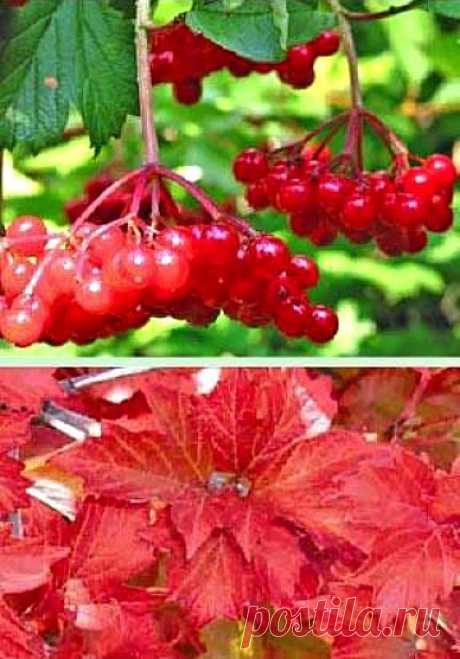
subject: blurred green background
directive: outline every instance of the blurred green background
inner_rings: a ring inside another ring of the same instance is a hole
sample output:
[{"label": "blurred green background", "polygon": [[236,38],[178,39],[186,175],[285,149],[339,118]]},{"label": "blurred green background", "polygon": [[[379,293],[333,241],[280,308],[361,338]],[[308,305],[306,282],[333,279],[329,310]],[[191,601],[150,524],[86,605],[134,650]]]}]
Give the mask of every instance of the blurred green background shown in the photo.
[{"label": "blurred green background", "polygon": [[[257,227],[272,231],[289,241],[295,251],[307,253],[319,262],[323,281],[313,297],[337,308],[342,326],[334,342],[320,348],[302,340],[286,340],[272,328],[248,329],[222,316],[211,328],[195,328],[170,319],[153,320],[142,329],[83,347],[69,344],[58,349],[41,344],[23,351],[1,344],[0,356],[55,358],[147,356],[151,357],[236,355],[241,356],[460,356],[460,195],[456,195],[457,221],[454,229],[444,236],[431,235],[429,246],[421,255],[387,259],[371,245],[357,246],[342,240],[327,248],[314,248],[307,241],[291,238],[282,216],[267,212],[252,218]],[[341,55],[317,61],[315,86],[300,93],[280,84],[275,75],[250,77],[240,81],[223,72],[206,79],[204,97],[197,106],[183,107],[174,102],[169,87],[156,88],[155,93],[162,157],[166,164],[197,181],[219,201],[238,194],[239,211],[245,213],[240,189],[231,176],[231,161],[240,150],[270,138],[283,140],[298,137],[335,112],[348,107],[348,77],[345,59]],[[458,23],[417,10],[378,23],[355,25],[366,105],[392,126],[409,145],[412,152],[422,156],[436,151],[453,152],[460,166],[460,29]],[[114,162],[128,167],[138,165],[142,152],[137,120],[129,120],[122,140],[111,144],[95,159],[85,136],[76,137],[34,157],[19,153],[5,155],[5,220],[22,213],[40,214],[55,224],[64,224],[63,205],[69,199],[80,195],[87,178]],[[384,149],[369,135],[366,146],[368,168],[387,166]],[[160,4],[157,20],[166,21],[191,4],[186,0],[166,0]],[[377,1],[344,1],[349,9],[379,9],[389,4]],[[79,117],[73,117],[74,126],[79,126]]]}]

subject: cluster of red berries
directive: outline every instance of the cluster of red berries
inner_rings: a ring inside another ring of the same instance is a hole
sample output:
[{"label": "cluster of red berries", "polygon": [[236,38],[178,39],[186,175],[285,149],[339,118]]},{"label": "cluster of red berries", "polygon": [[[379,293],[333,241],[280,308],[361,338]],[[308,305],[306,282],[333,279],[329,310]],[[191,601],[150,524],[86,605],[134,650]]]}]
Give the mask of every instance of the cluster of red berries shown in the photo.
[{"label": "cluster of red berries", "polygon": [[295,46],[290,49],[286,59],[280,63],[255,62],[240,56],[212,42],[201,34],[193,32],[182,22],[176,22],[151,32],[151,72],[153,84],[172,83],[176,99],[183,104],[195,104],[202,96],[202,80],[210,74],[226,68],[236,77],[245,77],[254,72],[264,74],[276,71],[280,79],[294,88],[305,89],[314,83],[314,69],[315,62],[318,57],[331,55],[337,52],[340,44],[339,34],[331,31],[324,32],[311,42]]},{"label": "cluster of red berries", "polygon": [[422,161],[420,166],[395,167],[395,171],[360,172],[350,175],[335,167],[341,158],[334,159],[327,147],[318,149],[308,145],[294,159],[274,158],[267,152],[255,149],[244,150],[234,161],[234,174],[237,180],[246,185],[246,198],[252,209],[259,210],[270,207],[289,215],[290,228],[297,235],[309,238],[317,246],[330,245],[341,233],[354,243],[365,243],[374,238],[384,254],[398,255],[404,252],[417,253],[427,245],[427,232],[446,232],[453,223],[452,199],[457,174],[454,164],[448,156],[435,154]]},{"label": "cluster of red berries", "polygon": [[[282,239],[266,234],[244,234],[222,216],[222,221],[211,221],[207,213],[195,211],[195,223],[190,224],[190,214],[184,214],[184,223],[171,225],[171,217],[162,218],[154,230],[139,216],[113,220],[101,225],[91,221],[77,222],[70,233],[62,237],[49,235],[42,218],[29,216],[17,218],[8,226],[0,262],[0,332],[6,340],[19,346],[26,346],[41,340],[56,345],[72,340],[77,343],[86,343],[143,325],[152,317],[170,316],[198,325],[207,325],[215,321],[222,311],[232,318],[252,327],[274,323],[280,331],[290,337],[306,337],[317,343],[330,341],[338,329],[336,313],[324,306],[311,304],[305,292],[317,285],[319,276],[316,264],[306,256],[292,256]],[[103,186],[99,177],[87,186],[91,195],[92,187]],[[181,208],[176,204],[174,212],[179,216]],[[163,208],[167,200],[163,195]]]}]

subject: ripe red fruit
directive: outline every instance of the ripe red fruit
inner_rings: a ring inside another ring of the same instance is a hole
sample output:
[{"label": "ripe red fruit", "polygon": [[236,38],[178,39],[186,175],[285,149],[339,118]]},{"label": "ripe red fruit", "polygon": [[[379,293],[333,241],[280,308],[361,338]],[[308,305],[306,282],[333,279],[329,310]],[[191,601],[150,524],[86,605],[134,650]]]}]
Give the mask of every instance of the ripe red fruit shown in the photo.
[{"label": "ripe red fruit", "polygon": [[105,282],[100,275],[94,274],[90,274],[81,281],[75,284],[75,299],[78,305],[84,310],[93,314],[106,314],[110,309],[112,305],[112,293],[109,287]]},{"label": "ripe red fruit", "polygon": [[424,166],[427,171],[431,173],[438,187],[440,188],[453,186],[457,177],[457,172],[454,163],[448,156],[441,154],[433,154],[425,161]]},{"label": "ripe red fruit", "polygon": [[286,182],[280,188],[276,200],[276,205],[279,210],[289,213],[294,213],[303,211],[307,209],[311,203],[312,199],[312,190],[308,183],[298,179],[294,179]]},{"label": "ripe red fruit", "polygon": [[303,255],[296,255],[291,258],[287,271],[289,275],[293,276],[302,288],[313,288],[317,286],[319,281],[319,270],[317,264],[311,259]]},{"label": "ripe red fruit", "polygon": [[31,278],[35,270],[35,265],[24,257],[16,257],[18,258],[8,260],[2,267],[1,276],[1,283],[4,295],[8,298],[12,298],[21,293],[27,285]]},{"label": "ripe red fruit", "polygon": [[338,320],[337,316],[333,310],[323,305],[317,305],[311,308],[307,321],[306,334],[311,340],[317,343],[324,343],[329,341],[334,337],[338,330]]},{"label": "ripe red fruit", "polygon": [[268,312],[272,313],[276,313],[280,304],[291,298],[300,298],[303,294],[303,287],[297,279],[293,276],[291,276],[284,272],[272,279],[269,283],[265,297],[265,305]]},{"label": "ripe red fruit", "polygon": [[46,270],[46,274],[45,278],[48,282],[49,286],[56,292],[56,295],[63,295],[70,294],[73,290],[75,285],[76,267],[76,263],[74,257],[66,252],[57,253],[50,262]]},{"label": "ripe red fruit", "polygon": [[224,224],[214,223],[209,225],[204,225],[199,231],[197,239],[199,259],[212,266],[221,267],[227,266],[235,260],[240,244],[238,235],[235,230]]},{"label": "ripe red fruit", "polygon": [[[46,242],[47,230],[43,221],[40,217],[32,216],[19,216],[7,228],[6,233],[6,237],[12,241],[19,239],[21,242],[11,244],[10,252],[18,255],[32,257],[42,255]],[[22,242],[27,239],[30,239],[30,242]]]},{"label": "ripe red fruit", "polygon": [[340,36],[337,32],[333,31],[325,31],[317,37],[313,43],[315,50],[316,54],[320,56],[328,56],[336,53],[340,46]]},{"label": "ripe red fruit", "polygon": [[250,244],[247,254],[248,263],[252,272],[256,276],[269,276],[280,272],[286,268],[290,260],[289,250],[283,241],[271,235],[260,235],[253,240]]},{"label": "ripe red fruit", "polygon": [[286,63],[288,70],[303,73],[313,67],[316,57],[316,47],[310,43],[302,44],[292,47],[289,51]]},{"label": "ripe red fruit", "polygon": [[403,227],[411,227],[420,226],[425,221],[428,210],[425,200],[421,197],[407,193],[399,193],[397,195],[395,213],[398,224]]},{"label": "ripe red fruit", "polygon": [[360,194],[356,194],[347,201],[343,209],[343,221],[346,226],[352,229],[361,230],[369,229],[375,221],[377,216],[377,211],[373,199],[370,195]]},{"label": "ripe red fruit", "polygon": [[153,253],[152,277],[151,292],[153,297],[159,301],[165,301],[172,300],[186,293],[190,284],[190,267],[188,259],[181,253],[168,248],[156,248]]},{"label": "ripe red fruit", "polygon": [[89,252],[95,263],[102,264],[114,254],[122,248],[125,242],[125,235],[119,227],[111,227],[90,241],[89,248]]},{"label": "ripe red fruit", "polygon": [[247,149],[238,156],[234,162],[233,167],[235,178],[239,181],[245,183],[252,183],[264,177],[268,172],[268,162],[265,154],[257,149]]},{"label": "ripe red fruit", "polygon": [[262,179],[249,185],[246,191],[246,199],[249,205],[255,210],[261,210],[268,207],[270,202],[269,197],[267,193],[267,188],[266,181]]},{"label": "ripe red fruit", "polygon": [[191,260],[195,252],[195,239],[192,232],[188,227],[168,227],[161,231],[157,237],[156,244],[165,247],[178,251]]},{"label": "ripe red fruit", "polygon": [[43,307],[40,301],[35,298],[29,298],[17,302],[11,309],[4,310],[0,317],[0,330],[3,337],[8,341],[20,347],[25,347],[31,345],[39,340],[42,334],[46,320],[46,315]]},{"label": "ripe red fruit", "polygon": [[347,196],[351,193],[352,189],[351,182],[347,179],[345,177],[333,174],[327,174],[321,178],[318,184],[317,195],[318,203],[325,211],[336,212],[342,208],[346,201]]},{"label": "ripe red fruit", "polygon": [[102,192],[103,192],[113,184],[115,180],[111,175],[102,173],[92,178],[86,183],[85,188],[85,192],[90,202],[98,198]]},{"label": "ripe red fruit", "polygon": [[121,276],[125,277],[130,286],[134,288],[145,288],[151,284],[153,280],[155,263],[154,251],[151,249],[142,245],[126,247],[119,252],[119,265]]},{"label": "ripe red fruit", "polygon": [[445,202],[442,196],[436,194],[432,199],[430,207],[424,219],[424,226],[430,231],[437,233],[441,233],[447,231],[452,226],[454,219],[454,214],[452,209]]},{"label": "ripe red fruit", "polygon": [[175,99],[180,103],[186,105],[192,105],[198,102],[202,95],[202,84],[200,79],[192,78],[177,82],[173,86]]},{"label": "ripe red fruit", "polygon": [[405,171],[403,175],[398,179],[397,184],[401,186],[405,192],[424,198],[431,198],[436,191],[437,185],[435,176],[429,172],[426,168],[420,167],[414,167]]},{"label": "ripe red fruit", "polygon": [[301,299],[290,298],[279,305],[275,317],[275,324],[281,332],[289,337],[294,338],[303,336],[305,333],[310,314],[310,309],[306,301]]}]

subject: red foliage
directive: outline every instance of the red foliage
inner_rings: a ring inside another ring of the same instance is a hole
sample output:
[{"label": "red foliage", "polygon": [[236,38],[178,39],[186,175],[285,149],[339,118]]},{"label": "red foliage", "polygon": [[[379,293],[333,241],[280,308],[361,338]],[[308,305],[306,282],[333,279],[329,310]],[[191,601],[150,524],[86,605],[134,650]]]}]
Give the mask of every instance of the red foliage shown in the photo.
[{"label": "red foliage", "polygon": [[[167,659],[220,656],[222,645],[238,644],[242,626],[218,627],[225,620],[244,621],[248,605],[302,612],[303,624],[310,622],[313,608],[323,601],[338,614],[324,625],[315,618],[310,636],[296,640],[293,627],[282,639],[271,626],[262,639],[254,638],[255,657],[273,658],[452,659],[460,654],[460,461],[456,431],[458,370],[385,369],[319,372],[307,368],[152,371],[125,376],[115,369],[106,382],[90,384],[98,370],[77,373],[90,380],[69,387],[70,371],[0,371],[5,421],[12,428],[4,437],[0,454],[0,593],[0,657],[24,659],[37,657],[117,659],[152,656]],[[380,623],[392,626],[393,634],[374,636],[344,633],[366,607],[382,612]],[[83,414],[102,422],[102,436],[71,441],[65,435],[69,424],[80,424]],[[430,633],[422,637],[413,619],[427,608]],[[50,402],[57,403],[61,422],[49,435]],[[400,607],[414,609],[397,635],[394,631]],[[345,603],[355,597],[359,608],[350,612]],[[439,608],[442,624],[437,629],[435,613]]]}]

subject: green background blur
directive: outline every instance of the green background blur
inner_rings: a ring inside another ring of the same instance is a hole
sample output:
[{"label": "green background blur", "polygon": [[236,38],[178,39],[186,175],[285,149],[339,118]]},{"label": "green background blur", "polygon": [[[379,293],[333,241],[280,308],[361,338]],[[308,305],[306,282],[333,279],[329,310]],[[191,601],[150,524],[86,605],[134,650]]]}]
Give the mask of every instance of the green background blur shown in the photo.
[{"label": "green background blur", "polygon": [[[457,194],[457,227],[444,236],[431,236],[429,246],[421,255],[392,259],[381,256],[372,245],[356,246],[342,240],[327,248],[315,248],[303,240],[293,239],[286,230],[284,217],[269,212],[253,219],[258,228],[268,229],[288,240],[294,250],[310,254],[319,262],[323,280],[313,299],[335,306],[339,313],[342,327],[334,342],[320,348],[302,340],[285,340],[273,328],[248,329],[222,316],[211,328],[195,328],[169,319],[153,320],[142,329],[84,347],[69,344],[58,349],[41,344],[21,351],[0,343],[0,356],[29,358],[116,357],[145,356],[153,357],[238,355],[243,356],[460,356],[460,198]],[[301,93],[282,86],[274,75],[235,80],[228,73],[219,73],[206,80],[203,101],[189,109],[173,102],[169,87],[155,89],[162,158],[167,165],[192,178],[219,201],[238,194],[239,212],[244,212],[240,189],[231,176],[231,161],[241,149],[271,138],[290,139],[298,137],[334,112],[347,108],[348,80],[346,63],[342,55],[317,61],[317,79],[313,87]],[[437,18],[423,11],[415,11],[377,23],[355,26],[366,104],[401,135],[414,154],[423,155],[436,151],[453,152],[460,165],[460,29],[457,22]],[[114,161],[129,167],[138,165],[142,151],[136,119],[129,120],[121,142],[114,142],[95,159],[85,137],[79,137],[41,153],[35,158],[19,153],[5,156],[5,220],[27,213],[39,214],[60,226],[65,222],[62,210],[65,201],[80,194],[87,179]],[[369,135],[366,143],[368,168],[387,166],[384,149]],[[191,4],[185,0],[163,0],[157,18],[164,22]],[[389,4],[377,1],[343,3],[350,9],[379,9]]]}]

